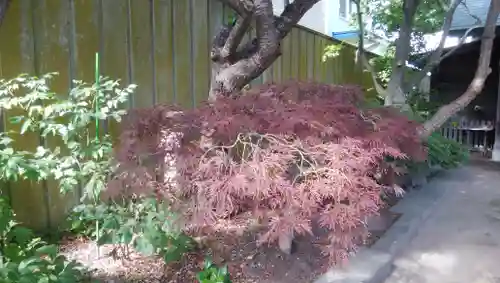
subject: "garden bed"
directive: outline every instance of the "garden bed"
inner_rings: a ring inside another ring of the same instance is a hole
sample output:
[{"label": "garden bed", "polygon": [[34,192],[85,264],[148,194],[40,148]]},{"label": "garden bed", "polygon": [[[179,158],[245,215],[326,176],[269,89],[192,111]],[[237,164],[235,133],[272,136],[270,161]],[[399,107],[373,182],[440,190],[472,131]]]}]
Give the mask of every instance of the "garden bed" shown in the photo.
[{"label": "garden bed", "polygon": [[[116,252],[116,246],[106,245],[100,248],[101,257],[97,257],[97,249],[94,242],[82,238],[74,239],[67,239],[61,246],[61,250],[64,255],[81,263],[92,271],[89,277],[105,282],[121,283],[138,282],[197,282],[196,275],[203,267],[205,256],[209,255],[215,263],[222,266],[227,264],[233,283],[248,283],[252,282],[267,283],[295,283],[310,282],[327,270],[327,262],[317,246],[319,239],[308,236],[297,237],[293,254],[287,255],[281,252],[276,246],[257,246],[257,233],[248,232],[242,235],[231,234],[217,235],[205,244],[206,248],[194,251],[184,256],[181,262],[169,264],[165,267],[161,258],[146,258],[132,251],[126,260]],[[398,219],[400,215],[392,213],[388,207],[380,212],[380,216],[375,218],[374,224],[370,224],[370,236],[363,245],[369,246],[375,243],[394,222]],[[393,200],[389,202],[389,206],[394,205],[397,201]]]}]

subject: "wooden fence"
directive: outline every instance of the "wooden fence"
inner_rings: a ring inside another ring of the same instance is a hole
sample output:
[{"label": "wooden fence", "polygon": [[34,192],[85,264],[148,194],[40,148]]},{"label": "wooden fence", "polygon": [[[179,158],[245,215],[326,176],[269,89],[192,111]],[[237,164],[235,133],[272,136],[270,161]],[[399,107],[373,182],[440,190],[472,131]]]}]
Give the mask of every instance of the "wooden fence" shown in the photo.
[{"label": "wooden fence", "polygon": [[441,130],[442,135],[447,138],[462,144],[471,151],[476,151],[480,152],[484,155],[486,155],[493,149],[494,137],[490,134],[494,134],[494,121],[468,119],[464,117],[456,120],[451,120],[444,125]]},{"label": "wooden fence", "polygon": [[[103,75],[140,85],[132,98],[130,107],[146,107],[160,103],[176,103],[186,107],[193,107],[206,98],[208,93],[210,74],[209,52],[211,40],[222,23],[230,18],[232,11],[215,0],[14,0],[0,29],[0,77],[11,78],[21,73],[40,74],[57,71],[61,74],[53,85],[55,91],[63,93],[70,89],[73,78],[92,82],[94,71],[94,54],[99,51],[101,60],[100,64]],[[262,76],[255,80],[253,84],[272,81],[282,81],[292,78],[313,80],[331,83],[355,83],[371,88],[370,75],[361,73],[355,69],[353,48],[344,48],[336,59],[323,62],[322,58],[324,47],[335,42],[326,37],[302,28],[294,28],[282,44],[283,54]],[[23,182],[8,185],[8,191],[19,219],[35,229],[52,229],[58,225],[68,209],[74,202],[74,197],[61,197],[55,183],[50,181],[42,184]],[[16,142],[16,148],[32,150],[41,143],[38,136],[28,136]],[[4,123],[8,130],[16,130],[16,126]],[[57,141],[47,140],[49,146],[57,145]],[[2,119],[17,113],[7,112]]]}]

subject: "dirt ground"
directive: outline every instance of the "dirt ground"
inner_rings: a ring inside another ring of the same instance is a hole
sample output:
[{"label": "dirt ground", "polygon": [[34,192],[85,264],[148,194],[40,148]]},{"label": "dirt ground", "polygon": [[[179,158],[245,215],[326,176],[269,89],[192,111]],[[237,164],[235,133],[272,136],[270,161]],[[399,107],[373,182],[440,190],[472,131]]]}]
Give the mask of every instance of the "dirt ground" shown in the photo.
[{"label": "dirt ground", "polygon": [[[131,251],[128,260],[121,257],[114,252],[116,246],[108,245],[100,247],[98,256],[96,244],[91,241],[83,239],[66,239],[61,246],[61,252],[70,259],[78,261],[91,271],[89,278],[96,279],[102,282],[117,283],[148,282],[165,282],[180,283],[197,282],[196,275],[202,268],[205,255],[209,255],[215,263],[221,266],[227,265],[233,283],[297,283],[310,282],[326,270],[327,262],[316,244],[319,240],[310,236],[297,238],[294,252],[290,255],[283,254],[276,246],[258,246],[256,233],[247,233],[239,237],[232,235],[218,236],[208,243],[206,250],[198,250],[185,255],[181,262],[164,266],[162,258],[146,258]],[[371,234],[365,245],[372,245],[399,216],[386,209],[381,212],[381,217],[386,225],[382,227],[378,226],[370,232]]]}]

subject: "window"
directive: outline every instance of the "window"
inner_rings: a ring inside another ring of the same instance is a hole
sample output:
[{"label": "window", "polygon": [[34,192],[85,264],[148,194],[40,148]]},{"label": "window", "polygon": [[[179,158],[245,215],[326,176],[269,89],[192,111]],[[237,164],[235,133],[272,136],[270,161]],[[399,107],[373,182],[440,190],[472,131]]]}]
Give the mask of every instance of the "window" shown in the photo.
[{"label": "window", "polygon": [[350,17],[354,10],[354,3],[351,1],[353,0],[339,0],[339,16],[342,18],[347,19]]}]

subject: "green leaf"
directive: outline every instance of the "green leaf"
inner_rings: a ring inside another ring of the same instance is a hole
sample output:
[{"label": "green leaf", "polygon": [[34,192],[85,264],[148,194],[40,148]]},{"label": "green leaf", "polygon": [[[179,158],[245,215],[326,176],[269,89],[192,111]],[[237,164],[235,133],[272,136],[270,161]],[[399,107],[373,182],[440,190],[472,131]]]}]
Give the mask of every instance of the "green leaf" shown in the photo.
[{"label": "green leaf", "polygon": [[12,239],[13,240],[20,245],[23,246],[27,245],[29,242],[33,237],[33,233],[30,229],[20,226],[16,226],[11,230],[9,234]]},{"label": "green leaf", "polygon": [[22,122],[25,118],[24,116],[16,116],[12,117],[9,117],[9,122],[13,124],[18,124]]},{"label": "green leaf", "polygon": [[109,244],[115,243],[113,241],[113,235],[109,233],[102,233],[101,231],[100,236],[97,240],[97,245],[102,246],[100,245]]},{"label": "green leaf", "polygon": [[43,262],[44,261],[37,257],[30,257],[20,262],[18,269],[21,274],[28,272],[31,272],[31,269],[28,269],[30,266],[39,264]]},{"label": "green leaf", "polygon": [[31,119],[27,119],[23,124],[20,130],[20,134],[22,135],[26,133],[29,129],[32,123],[32,120]]},{"label": "green leaf", "polygon": [[55,258],[57,254],[58,250],[57,246],[55,245],[45,245],[38,248],[35,253],[40,256],[48,255],[50,258]]},{"label": "green leaf", "polygon": [[139,237],[135,240],[134,244],[134,248],[139,252],[146,256],[150,256],[154,255],[155,251],[156,251],[154,246],[144,237]]}]

